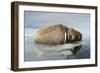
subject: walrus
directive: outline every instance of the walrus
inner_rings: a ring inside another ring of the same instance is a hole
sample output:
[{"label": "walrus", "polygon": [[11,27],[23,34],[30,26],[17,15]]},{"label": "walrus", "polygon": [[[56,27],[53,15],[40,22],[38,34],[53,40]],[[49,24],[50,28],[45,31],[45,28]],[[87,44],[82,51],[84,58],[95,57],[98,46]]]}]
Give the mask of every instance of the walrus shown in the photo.
[{"label": "walrus", "polygon": [[73,28],[69,28],[66,26],[62,24],[55,24],[57,25],[53,25],[41,28],[36,32],[36,37],[35,41],[36,43],[49,44],[58,44],[71,43],[75,42],[80,41],[82,40],[82,36],[81,32],[78,31]]}]

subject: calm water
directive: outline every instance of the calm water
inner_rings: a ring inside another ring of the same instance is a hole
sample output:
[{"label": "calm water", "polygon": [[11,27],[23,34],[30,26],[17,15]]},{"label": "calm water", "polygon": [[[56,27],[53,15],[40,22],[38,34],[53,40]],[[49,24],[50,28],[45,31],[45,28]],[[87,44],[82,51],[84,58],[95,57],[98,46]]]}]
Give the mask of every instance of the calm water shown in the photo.
[{"label": "calm water", "polygon": [[29,29],[25,30],[25,36],[24,40],[25,38],[24,43],[25,46],[24,51],[24,61],[36,61],[51,60],[61,60],[76,59],[83,59],[90,58],[90,42],[89,38],[86,37],[85,39],[83,36],[83,40],[81,42],[77,43],[66,44],[60,45],[55,45],[51,46],[53,45],[48,45],[38,44],[34,42],[35,35],[34,37],[35,32],[34,31],[33,33],[34,29]]}]

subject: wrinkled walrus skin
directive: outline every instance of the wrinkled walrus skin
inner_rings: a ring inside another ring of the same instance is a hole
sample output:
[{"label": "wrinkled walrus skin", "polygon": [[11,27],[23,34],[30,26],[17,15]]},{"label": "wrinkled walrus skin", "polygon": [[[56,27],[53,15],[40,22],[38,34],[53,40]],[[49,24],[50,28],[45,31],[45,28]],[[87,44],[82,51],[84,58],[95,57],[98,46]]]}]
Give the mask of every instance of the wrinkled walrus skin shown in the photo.
[{"label": "wrinkled walrus skin", "polygon": [[57,24],[57,25],[48,26],[43,28],[41,28],[37,31],[36,36],[35,42],[45,44],[59,44],[70,43],[80,41],[82,40],[82,34],[78,31],[72,28],[68,28],[68,27],[61,24]]}]

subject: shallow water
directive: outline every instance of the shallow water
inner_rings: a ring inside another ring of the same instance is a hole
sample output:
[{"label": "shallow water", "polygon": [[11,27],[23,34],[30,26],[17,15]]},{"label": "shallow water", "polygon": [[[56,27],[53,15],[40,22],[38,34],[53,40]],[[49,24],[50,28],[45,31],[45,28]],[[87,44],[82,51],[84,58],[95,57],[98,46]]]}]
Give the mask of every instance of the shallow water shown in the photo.
[{"label": "shallow water", "polygon": [[89,38],[83,38],[83,39],[82,41],[77,43],[73,43],[61,45],[55,45],[51,46],[53,45],[49,45],[39,44],[35,43],[34,38],[35,38],[34,33],[35,35],[34,29],[29,29],[26,31],[25,29],[25,36],[24,40],[25,38],[24,43],[25,46],[24,51],[24,61],[37,61],[52,60],[61,60],[76,59],[83,59],[90,58],[90,42]]}]

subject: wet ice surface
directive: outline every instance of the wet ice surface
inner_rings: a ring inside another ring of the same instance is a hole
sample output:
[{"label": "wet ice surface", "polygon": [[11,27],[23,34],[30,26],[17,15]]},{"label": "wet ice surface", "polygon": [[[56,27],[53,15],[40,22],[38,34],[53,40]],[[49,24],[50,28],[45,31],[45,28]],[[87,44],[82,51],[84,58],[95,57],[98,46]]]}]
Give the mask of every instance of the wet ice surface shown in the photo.
[{"label": "wet ice surface", "polygon": [[24,48],[24,61],[37,61],[52,60],[61,60],[76,59],[83,59],[90,58],[90,50],[89,39],[87,38],[83,39],[82,42],[73,43],[60,45],[48,45],[35,43],[34,39],[35,37],[34,35],[36,30],[32,29],[27,29],[27,32],[25,29],[25,34],[24,43],[25,47]]}]

